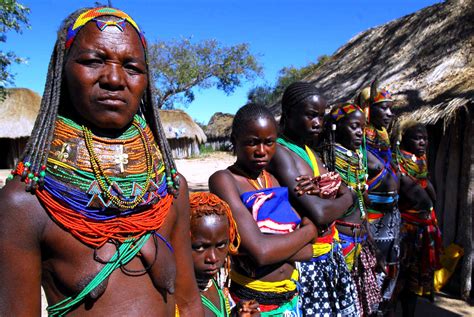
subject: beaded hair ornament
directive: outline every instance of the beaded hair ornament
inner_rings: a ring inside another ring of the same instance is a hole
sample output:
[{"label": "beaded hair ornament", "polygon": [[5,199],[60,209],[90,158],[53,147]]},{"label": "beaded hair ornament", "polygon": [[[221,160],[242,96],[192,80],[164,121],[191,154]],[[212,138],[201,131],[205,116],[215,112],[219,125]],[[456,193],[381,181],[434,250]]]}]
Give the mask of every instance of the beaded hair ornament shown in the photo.
[{"label": "beaded hair ornament", "polygon": [[375,79],[370,86],[363,89],[356,98],[356,103],[365,110],[366,117],[368,122],[370,122],[370,108],[374,105],[383,102],[393,102],[392,94],[389,90],[382,88],[378,89],[377,87],[378,83]]},{"label": "beaded hair ornament", "polygon": [[[104,7],[99,8],[94,8],[83,13],[72,23],[68,29],[66,39],[65,45],[66,49],[70,47],[74,41],[76,36],[83,26],[87,24],[91,20],[95,21],[99,29],[102,31],[109,26],[115,26],[123,32],[126,22],[127,22],[135,28],[139,35],[142,43],[145,48],[146,46],[146,42],[143,34],[140,29],[136,23],[129,15],[124,12],[114,8]],[[122,19],[118,21],[103,20],[98,18],[102,16],[114,16]]]},{"label": "beaded hair ornament", "polygon": [[333,121],[334,122],[336,122],[340,120],[350,114],[356,111],[364,112],[363,111],[358,105],[357,105],[353,103],[345,103],[340,106],[335,107],[331,112],[330,114]]}]

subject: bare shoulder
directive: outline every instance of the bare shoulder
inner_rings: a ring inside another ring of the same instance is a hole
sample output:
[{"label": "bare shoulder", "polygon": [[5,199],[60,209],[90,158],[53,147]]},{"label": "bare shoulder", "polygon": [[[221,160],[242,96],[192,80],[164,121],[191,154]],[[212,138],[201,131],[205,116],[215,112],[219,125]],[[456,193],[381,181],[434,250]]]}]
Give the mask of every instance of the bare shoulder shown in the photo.
[{"label": "bare shoulder", "polygon": [[295,161],[292,154],[288,149],[283,146],[279,144],[277,144],[275,153],[269,165],[269,171],[273,174],[278,174],[278,172],[280,172],[282,168],[289,168],[291,169],[295,167]]},{"label": "bare shoulder", "polygon": [[234,180],[229,170],[225,169],[223,170],[219,170],[215,172],[210,176],[209,181],[209,187],[210,189],[214,187],[214,186],[218,186],[225,183],[233,182]]},{"label": "bare shoulder", "polygon": [[7,183],[0,191],[0,226],[6,222],[13,222],[20,226],[27,226],[29,225],[33,227],[44,225],[46,220],[49,219],[46,213],[35,195],[25,191],[25,184],[21,183],[19,179],[17,178]]}]

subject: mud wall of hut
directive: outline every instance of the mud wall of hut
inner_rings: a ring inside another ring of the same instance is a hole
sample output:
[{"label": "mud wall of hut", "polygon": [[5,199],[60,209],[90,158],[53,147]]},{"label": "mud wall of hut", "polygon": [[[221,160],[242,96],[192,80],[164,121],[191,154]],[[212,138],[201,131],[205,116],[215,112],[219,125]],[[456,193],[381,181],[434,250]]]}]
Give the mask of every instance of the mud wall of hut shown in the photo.
[{"label": "mud wall of hut", "polygon": [[178,159],[187,158],[200,155],[199,143],[195,139],[185,138],[180,138],[178,139],[168,139],[169,144],[172,152],[173,158]]},{"label": "mud wall of hut", "polygon": [[463,107],[456,116],[445,128],[442,120],[433,126],[428,126],[429,138],[429,157],[431,178],[436,189],[437,198],[435,208],[442,234],[443,245],[446,246],[453,242],[463,247],[464,251],[464,256],[459,264],[454,283],[459,284],[456,288],[461,290],[461,294],[464,298],[468,297],[471,290],[473,263],[473,225],[474,165],[473,137],[474,129],[473,115]]},{"label": "mud wall of hut", "polygon": [[220,138],[209,138],[208,136],[207,142],[204,144],[209,147],[210,147],[215,151],[230,151],[232,147],[232,145],[229,138],[224,137]]}]

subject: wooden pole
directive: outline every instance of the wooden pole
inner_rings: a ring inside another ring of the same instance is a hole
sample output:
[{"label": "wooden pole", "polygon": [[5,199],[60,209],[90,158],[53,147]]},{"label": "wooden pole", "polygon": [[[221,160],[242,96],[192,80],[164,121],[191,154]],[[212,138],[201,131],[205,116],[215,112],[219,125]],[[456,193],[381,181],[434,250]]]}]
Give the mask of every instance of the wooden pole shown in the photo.
[{"label": "wooden pole", "polygon": [[474,139],[473,135],[474,131],[474,124],[472,116],[467,108],[465,112],[464,121],[460,120],[464,125],[462,164],[463,173],[460,181],[459,194],[458,198],[460,202],[459,233],[459,243],[464,249],[464,256],[461,263],[461,296],[464,300],[468,300],[472,286],[471,283],[472,279],[473,253],[472,219],[473,211],[474,183],[474,156],[473,145]]}]

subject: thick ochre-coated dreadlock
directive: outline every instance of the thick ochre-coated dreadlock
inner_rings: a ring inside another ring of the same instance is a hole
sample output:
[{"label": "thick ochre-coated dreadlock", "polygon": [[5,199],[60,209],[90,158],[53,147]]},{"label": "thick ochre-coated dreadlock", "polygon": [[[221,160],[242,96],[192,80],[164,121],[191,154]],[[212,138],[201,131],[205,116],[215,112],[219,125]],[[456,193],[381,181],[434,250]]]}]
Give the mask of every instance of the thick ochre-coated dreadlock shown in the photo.
[{"label": "thick ochre-coated dreadlock", "polygon": [[209,192],[196,192],[190,194],[190,216],[191,220],[194,219],[210,215],[227,216],[229,227],[229,253],[233,255],[237,254],[240,243],[240,234],[239,236],[237,225],[234,219],[230,208],[228,204],[217,196]]},{"label": "thick ochre-coated dreadlock", "polygon": [[[54,134],[55,124],[59,109],[67,106],[64,104],[68,102],[63,77],[64,65],[67,59],[68,51],[65,46],[66,37],[68,28],[78,17],[80,14],[92,8],[83,8],[72,13],[63,21],[59,30],[53,52],[50,59],[44,92],[38,116],[35,122],[33,130],[25,149],[20,158],[20,165],[17,170],[23,170],[21,178],[27,182],[26,190],[31,191],[43,185],[41,176],[46,166],[51,144]],[[151,129],[162,153],[168,184],[168,188],[169,192],[175,195],[177,194],[179,183],[175,173],[176,168],[160,119],[158,107],[154,103],[154,99],[152,93],[152,87],[153,83],[150,74],[147,51],[144,47],[147,63],[148,85],[141,104],[140,109]]]}]

